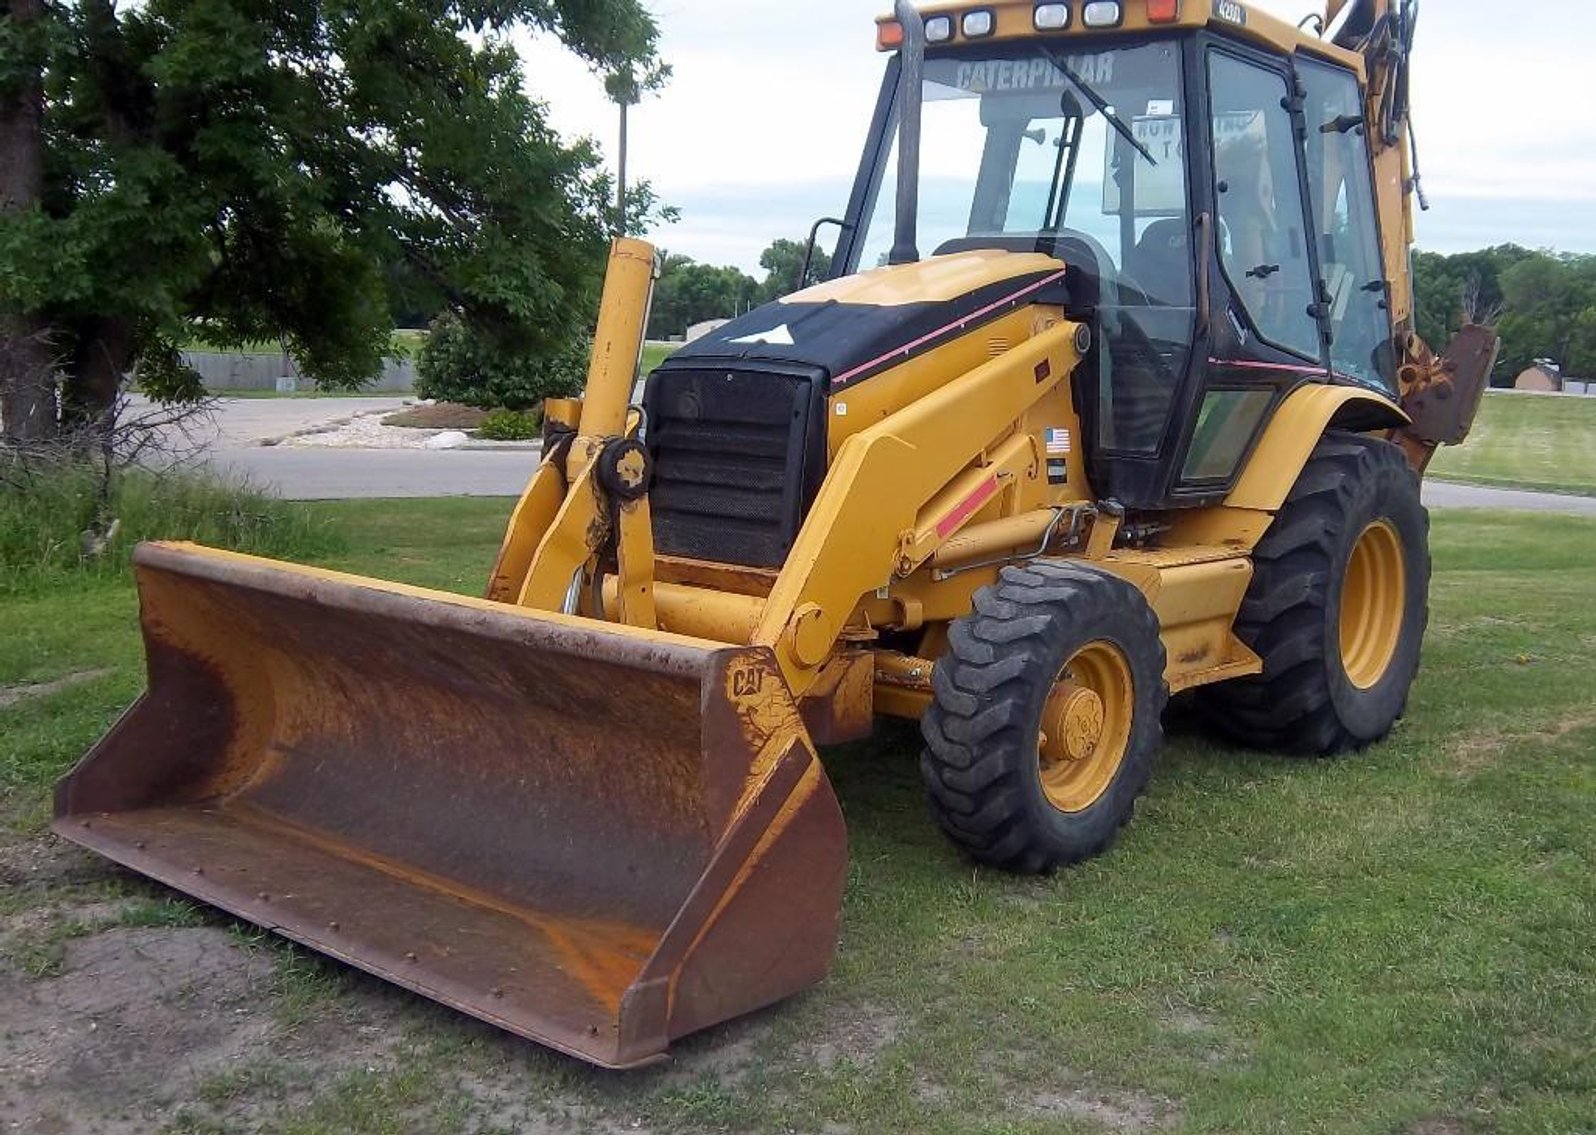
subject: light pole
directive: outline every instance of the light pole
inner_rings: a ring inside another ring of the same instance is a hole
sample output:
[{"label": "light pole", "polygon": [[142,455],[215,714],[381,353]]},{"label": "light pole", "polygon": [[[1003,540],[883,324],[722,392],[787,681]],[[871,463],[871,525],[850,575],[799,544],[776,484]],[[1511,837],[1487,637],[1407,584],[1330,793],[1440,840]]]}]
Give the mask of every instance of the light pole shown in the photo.
[{"label": "light pole", "polygon": [[619,131],[616,209],[614,228],[617,235],[627,235],[626,192],[626,177],[628,134],[628,107],[639,102],[640,94],[639,85],[632,71],[628,69],[609,76],[605,80],[606,93],[619,106]]}]

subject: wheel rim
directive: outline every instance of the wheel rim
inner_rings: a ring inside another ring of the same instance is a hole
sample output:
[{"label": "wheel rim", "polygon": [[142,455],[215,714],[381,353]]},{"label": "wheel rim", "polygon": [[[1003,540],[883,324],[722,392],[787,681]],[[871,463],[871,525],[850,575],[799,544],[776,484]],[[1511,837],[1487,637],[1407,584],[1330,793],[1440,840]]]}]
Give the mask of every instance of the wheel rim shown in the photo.
[{"label": "wheel rim", "polygon": [[1081,812],[1104,794],[1121,764],[1129,744],[1132,721],[1134,690],[1129,661],[1118,647],[1104,640],[1083,645],[1065,664],[1045,704],[1039,740],[1040,783],[1049,802],[1063,812]]},{"label": "wheel rim", "polygon": [[1380,518],[1366,526],[1352,549],[1342,590],[1339,635],[1341,660],[1348,679],[1359,689],[1371,688],[1385,675],[1400,643],[1405,605],[1405,560],[1400,536],[1389,521]]}]

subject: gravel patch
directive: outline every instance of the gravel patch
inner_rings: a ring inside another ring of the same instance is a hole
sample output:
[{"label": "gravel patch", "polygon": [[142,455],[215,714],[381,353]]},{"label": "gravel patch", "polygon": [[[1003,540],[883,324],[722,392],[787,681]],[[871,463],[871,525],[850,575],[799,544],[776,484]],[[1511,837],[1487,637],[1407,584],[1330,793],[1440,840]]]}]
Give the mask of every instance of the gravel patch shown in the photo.
[{"label": "gravel patch", "polygon": [[382,419],[392,414],[391,408],[380,408],[334,419],[281,437],[265,440],[261,444],[280,448],[303,449],[380,449],[395,450],[450,449],[509,449],[532,450],[540,448],[540,442],[508,442],[477,439],[459,429],[386,425]]}]

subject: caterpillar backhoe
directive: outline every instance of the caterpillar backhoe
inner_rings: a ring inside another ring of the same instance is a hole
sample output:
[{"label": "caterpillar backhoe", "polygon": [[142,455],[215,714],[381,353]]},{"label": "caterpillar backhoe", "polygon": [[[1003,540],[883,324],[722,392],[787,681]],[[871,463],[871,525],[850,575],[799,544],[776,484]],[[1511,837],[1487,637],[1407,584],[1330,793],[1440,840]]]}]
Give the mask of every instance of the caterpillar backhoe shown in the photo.
[{"label": "caterpillar backhoe", "polygon": [[1105,850],[1151,775],[1166,698],[1183,690],[1226,737],[1286,752],[1329,756],[1378,742],[1403,712],[1425,628],[1429,562],[1418,480],[1434,447],[1464,439],[1495,350],[1489,331],[1470,327],[1438,358],[1415,337],[1407,256],[1416,183],[1406,121],[1413,0],[1334,2],[1317,29],[1297,30],[1235,0],[941,1],[877,21],[887,72],[826,281],[749,312],[679,350],[633,392],[656,260],[642,241],[613,243],[584,397],[547,404],[545,444],[480,600],[184,544],[145,544],[136,553],[149,690],[58,786],[56,831],[168,885],[428,996],[590,1062],[621,1068],[660,1058],[672,1040],[821,981],[835,948],[846,869],[845,826],[816,747],[866,736],[878,714],[922,721],[921,769],[935,823],[978,863],[1041,872]]}]

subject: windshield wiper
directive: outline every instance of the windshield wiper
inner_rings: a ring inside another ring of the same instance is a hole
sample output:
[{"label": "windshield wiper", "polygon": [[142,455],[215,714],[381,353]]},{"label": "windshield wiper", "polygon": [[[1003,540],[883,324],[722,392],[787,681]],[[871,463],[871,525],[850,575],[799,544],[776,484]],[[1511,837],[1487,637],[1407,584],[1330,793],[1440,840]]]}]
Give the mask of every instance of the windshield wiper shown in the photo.
[{"label": "windshield wiper", "polygon": [[1154,167],[1158,164],[1149,149],[1134,137],[1133,133],[1113,111],[1105,99],[1075,73],[1061,57],[1044,47],[1044,53],[1070,82],[1082,93],[1105,118],[1119,136],[1133,147]]}]

